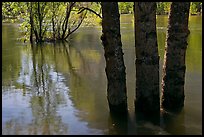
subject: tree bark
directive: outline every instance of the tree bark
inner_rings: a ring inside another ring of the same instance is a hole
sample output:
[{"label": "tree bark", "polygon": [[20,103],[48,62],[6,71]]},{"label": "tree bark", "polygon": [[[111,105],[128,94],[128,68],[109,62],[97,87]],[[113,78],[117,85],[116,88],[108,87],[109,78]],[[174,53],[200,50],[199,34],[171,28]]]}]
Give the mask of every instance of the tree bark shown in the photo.
[{"label": "tree bark", "polygon": [[113,112],[127,112],[127,105],[126,84],[126,76],[125,69],[126,69],[124,64],[122,46],[120,30],[120,17],[118,7],[118,3],[116,2],[103,2],[101,3],[102,9],[102,33],[103,33],[101,37],[102,43],[104,47],[105,54],[104,54],[106,62],[106,67],[105,69],[108,82],[107,93],[107,97],[109,105],[110,111]]},{"label": "tree bark", "polygon": [[145,113],[158,112],[160,111],[160,106],[159,85],[159,63],[158,46],[157,42],[156,23],[156,2],[136,2],[134,3],[135,15],[135,38],[136,66],[136,91],[135,106],[135,110],[138,110]]},{"label": "tree bark", "polygon": [[165,49],[164,62],[163,68],[162,89],[163,94],[162,97],[162,106],[167,109],[173,109],[171,110],[180,109],[184,106],[184,100],[185,96],[184,94],[185,72],[186,68],[185,61],[185,56],[188,43],[187,42],[187,38],[189,34],[188,25],[189,12],[190,6],[190,2],[172,2],[171,9],[170,8],[169,23],[167,33],[167,44]]}]

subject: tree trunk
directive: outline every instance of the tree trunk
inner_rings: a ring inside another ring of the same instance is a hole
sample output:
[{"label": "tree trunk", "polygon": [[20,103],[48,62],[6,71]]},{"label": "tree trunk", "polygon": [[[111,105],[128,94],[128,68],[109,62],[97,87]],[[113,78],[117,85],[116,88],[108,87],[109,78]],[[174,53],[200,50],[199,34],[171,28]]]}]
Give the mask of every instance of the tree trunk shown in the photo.
[{"label": "tree trunk", "polygon": [[169,18],[169,23],[167,33],[167,44],[165,49],[164,62],[163,70],[162,89],[163,94],[162,97],[162,106],[167,109],[181,109],[184,105],[184,100],[185,96],[184,94],[185,72],[186,68],[185,63],[185,57],[187,45],[187,38],[189,33],[188,26],[189,10],[190,6],[190,2],[172,2]]},{"label": "tree trunk", "polygon": [[32,2],[27,2],[27,6],[30,20],[29,24],[30,22],[30,42],[32,45],[33,41],[33,13],[32,9],[33,11],[33,6]]},{"label": "tree trunk", "polygon": [[[31,27],[30,28],[30,42],[32,45],[33,41],[33,13],[32,8],[33,10],[32,2],[27,2],[27,6],[30,14],[30,22],[29,22]],[[30,5],[29,6],[29,4],[30,4]]]},{"label": "tree trunk", "polygon": [[42,42],[42,20],[43,22],[42,17],[41,9],[40,2],[38,2],[38,16],[39,20],[38,18],[39,24],[39,37],[38,42]]},{"label": "tree trunk", "polygon": [[160,106],[159,85],[159,63],[158,46],[157,42],[156,23],[156,2],[136,2],[134,3],[135,15],[135,39],[136,61],[136,89],[135,110],[138,110],[146,113],[155,112],[159,112],[160,110]]},{"label": "tree trunk", "polygon": [[120,30],[120,17],[117,2],[103,2],[101,3],[102,9],[102,31],[103,33],[101,37],[105,52],[104,56],[105,56],[106,63],[106,67],[105,69],[108,82],[107,92],[107,96],[110,110],[112,112],[127,112],[127,105],[126,84],[126,76],[125,69],[126,69],[124,64],[122,46]]},{"label": "tree trunk", "polygon": [[52,2],[52,23],[53,35],[53,39],[56,40],[55,35],[56,31],[55,30],[55,15],[56,17],[55,12],[55,4],[56,3]]}]

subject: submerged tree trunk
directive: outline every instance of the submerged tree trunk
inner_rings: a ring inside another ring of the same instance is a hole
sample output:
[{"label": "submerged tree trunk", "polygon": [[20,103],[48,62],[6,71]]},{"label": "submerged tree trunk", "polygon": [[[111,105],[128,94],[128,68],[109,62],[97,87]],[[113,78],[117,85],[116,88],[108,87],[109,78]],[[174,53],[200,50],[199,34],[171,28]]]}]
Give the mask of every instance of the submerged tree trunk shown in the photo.
[{"label": "submerged tree trunk", "polygon": [[110,110],[112,112],[127,112],[127,105],[126,84],[126,76],[125,69],[126,69],[124,64],[122,46],[120,30],[120,18],[118,6],[117,2],[103,2],[101,3],[102,7],[102,31],[103,33],[101,37],[105,52],[104,57],[105,55],[106,65],[106,69],[105,69],[108,82],[107,96]]},{"label": "submerged tree trunk", "polygon": [[145,113],[158,112],[160,111],[160,106],[159,85],[159,63],[158,46],[157,42],[156,23],[156,2],[136,2],[134,3],[135,13],[135,39],[136,61],[136,90],[135,109]]},{"label": "submerged tree trunk", "polygon": [[189,33],[188,26],[189,10],[190,6],[190,2],[172,2],[171,9],[170,8],[169,22],[167,34],[167,43],[165,51],[164,60],[163,72],[162,87],[163,96],[162,97],[162,106],[167,109],[181,109],[184,105],[184,99],[185,95],[184,94],[185,72],[186,68],[185,63],[185,57],[187,45],[187,38]]}]

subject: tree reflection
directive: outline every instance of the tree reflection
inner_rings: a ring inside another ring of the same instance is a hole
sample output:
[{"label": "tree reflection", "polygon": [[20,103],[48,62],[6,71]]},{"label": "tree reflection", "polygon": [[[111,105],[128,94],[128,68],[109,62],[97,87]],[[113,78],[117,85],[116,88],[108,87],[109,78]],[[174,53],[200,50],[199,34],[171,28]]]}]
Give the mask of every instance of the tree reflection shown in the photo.
[{"label": "tree reflection", "polygon": [[59,91],[59,86],[60,82],[58,83],[55,78],[53,78],[55,74],[50,73],[54,73],[52,69],[52,65],[47,63],[44,56],[44,52],[43,47],[45,45],[33,45],[31,46],[32,54],[33,70],[33,74],[31,80],[34,79],[33,84],[31,85],[35,85],[32,89],[32,96],[30,100],[33,117],[33,120],[31,124],[29,124],[29,134],[63,134],[67,133],[67,127],[63,122],[61,118],[57,113],[57,107],[65,101],[64,97],[63,96]]},{"label": "tree reflection", "polygon": [[[9,86],[17,84],[15,82],[18,77],[19,71],[20,73],[21,63],[21,52],[19,48],[17,46],[19,45],[15,39],[18,35],[18,34],[15,30],[13,25],[2,25],[2,80],[2,86]],[[2,91],[4,91],[3,89]]]},{"label": "tree reflection", "polygon": [[[90,47],[94,45],[93,44],[97,45],[98,39],[97,39],[90,45],[86,44],[79,49],[75,40],[70,41],[69,46],[66,46],[67,61],[71,63],[73,65],[69,65],[75,68],[73,72],[73,74],[71,70],[70,76],[69,83],[71,91],[69,95],[70,96],[74,106],[76,109],[80,110],[79,116],[82,121],[87,121],[88,123],[89,128],[94,129],[102,129],[106,127],[108,121],[101,120],[108,116],[108,112],[107,101],[105,97],[106,91],[106,85],[104,69],[105,68],[100,65],[105,65],[103,58],[103,54],[97,50],[98,46],[92,47]],[[84,35],[83,39],[78,39],[77,43],[81,40],[86,40],[91,38],[88,38],[93,36],[91,35],[86,35],[88,34]],[[76,61],[80,64],[76,67]]]},{"label": "tree reflection", "polygon": [[[30,106],[25,114],[21,111],[24,110],[20,107],[20,111],[15,113],[13,118],[12,115],[5,123],[4,129],[4,134],[68,134],[68,127],[63,121],[61,117],[58,113],[59,106],[65,104],[66,100],[63,93],[68,91],[67,87],[63,84],[62,80],[58,81],[56,79],[62,79],[62,75],[57,75],[53,69],[53,65],[47,60],[44,54],[44,45],[32,45],[30,50],[25,50],[27,52],[22,55],[22,66],[21,70],[20,75],[17,81],[20,86],[21,87],[25,86],[26,91],[25,98],[30,100],[29,101]],[[21,105],[21,103],[16,102],[18,105],[14,105],[14,108],[19,105]],[[21,98],[21,96],[18,92],[17,96]],[[32,121],[27,120],[25,119],[32,118]],[[29,51],[32,53],[32,59],[29,52]],[[7,111],[13,111],[8,108]],[[31,115],[29,111],[31,107]]]},{"label": "tree reflection", "polygon": [[[46,44],[42,45],[36,45],[26,46],[24,52],[22,56],[22,66],[21,70],[20,75],[17,81],[20,86],[24,85],[26,92],[24,96],[29,99],[30,108],[32,115],[27,114],[32,120],[31,122],[27,121],[28,123],[23,124],[17,119],[13,118],[6,122],[7,128],[4,128],[4,133],[7,134],[6,130],[11,133],[18,134],[69,134],[73,129],[69,131],[68,125],[72,125],[71,121],[75,120],[75,122],[82,126],[85,131],[87,128],[83,121],[79,122],[77,117],[83,117],[88,107],[88,111],[96,109],[91,106],[89,100],[87,103],[83,103],[87,101],[85,96],[90,96],[91,102],[94,102],[93,97],[86,93],[87,90],[91,91],[89,85],[85,79],[81,80],[81,74],[85,74],[84,71],[92,72],[89,69],[89,65],[85,59],[84,55],[78,50],[78,51],[74,48],[70,48],[70,45],[61,44],[55,45],[49,45]],[[72,110],[70,111],[80,110],[80,114],[69,112],[63,112],[62,107],[65,104],[66,108]],[[64,119],[64,116],[72,116],[67,118],[68,120]],[[72,107],[71,99],[74,102]],[[69,87],[72,90],[69,93]],[[62,113],[66,113],[63,116]],[[83,129],[81,132],[84,133]],[[15,131],[18,130],[18,133]],[[80,91],[84,91],[83,93]]]}]

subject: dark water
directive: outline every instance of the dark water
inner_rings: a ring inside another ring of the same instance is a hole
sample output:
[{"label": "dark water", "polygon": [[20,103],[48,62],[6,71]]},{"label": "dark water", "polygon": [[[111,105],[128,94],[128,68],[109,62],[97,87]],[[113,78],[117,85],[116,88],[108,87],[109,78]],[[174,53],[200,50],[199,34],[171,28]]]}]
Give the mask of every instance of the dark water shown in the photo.
[{"label": "dark water", "polygon": [[[152,117],[147,118],[134,113],[135,83],[135,57],[133,19],[133,15],[123,15],[121,18],[121,28],[124,56],[126,68],[126,73],[129,114],[127,117],[110,116],[106,96],[107,82],[105,72],[105,66],[104,51],[100,40],[101,32],[101,27],[84,27],[79,29],[71,38],[69,43],[47,44],[40,46],[25,44],[16,40],[20,37],[17,24],[3,24],[2,27],[2,134],[151,134],[155,135],[162,134],[202,134],[202,39],[202,17],[194,16],[190,17],[189,25],[191,33],[188,41],[189,43],[187,51],[186,60],[187,67],[185,81],[185,105],[183,111],[178,114],[172,113],[161,113],[160,117],[156,118]],[[167,16],[157,16],[158,39],[160,58],[160,68],[162,68],[167,22]]]}]

